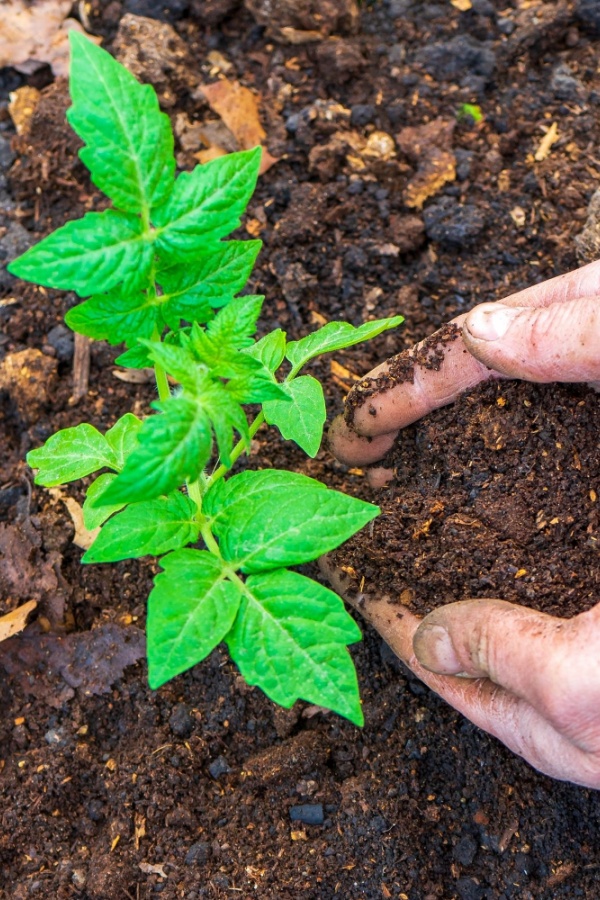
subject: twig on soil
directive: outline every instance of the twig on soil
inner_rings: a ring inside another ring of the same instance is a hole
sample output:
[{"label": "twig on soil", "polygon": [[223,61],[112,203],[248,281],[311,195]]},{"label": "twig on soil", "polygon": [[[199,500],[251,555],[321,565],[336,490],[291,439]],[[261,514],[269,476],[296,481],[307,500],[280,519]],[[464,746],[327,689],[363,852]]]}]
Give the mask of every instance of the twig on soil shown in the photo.
[{"label": "twig on soil", "polygon": [[75,333],[74,344],[73,383],[73,393],[69,401],[69,405],[76,405],[81,399],[87,395],[89,387],[90,353],[90,338],[79,333]]}]

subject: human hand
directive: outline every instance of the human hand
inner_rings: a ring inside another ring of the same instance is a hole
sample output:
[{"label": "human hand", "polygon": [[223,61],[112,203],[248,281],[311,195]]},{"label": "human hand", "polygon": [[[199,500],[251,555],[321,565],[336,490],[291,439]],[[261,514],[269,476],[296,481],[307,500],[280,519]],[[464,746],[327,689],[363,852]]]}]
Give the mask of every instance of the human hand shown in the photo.
[{"label": "human hand", "polygon": [[402,661],[427,685],[478,726],[500,739],[507,747],[545,774],[588,787],[600,788],[600,605],[567,621],[496,599],[470,600],[447,604],[420,620],[402,606],[387,599],[366,599],[348,588],[348,584],[325,558],[320,565],[336,590],[374,626]]},{"label": "human hand", "polygon": [[[431,411],[452,402],[463,392],[492,377],[507,377],[539,382],[588,382],[600,384],[600,261],[513,295],[501,302],[482,304],[452,321],[461,329],[458,339],[443,344],[444,358],[438,371],[415,365],[413,382],[405,382],[385,392],[372,394],[366,404],[356,406],[350,426],[341,415],[332,423],[330,441],[333,453],[347,465],[368,465],[380,460],[391,447],[399,430]],[[369,372],[364,382],[389,370],[389,361]],[[370,471],[370,479],[375,484],[382,482],[381,470]]]},{"label": "human hand", "polygon": [[[441,607],[421,621],[403,607],[385,600],[364,600],[324,561],[325,573],[341,595],[358,608],[414,673],[458,710],[547,775],[600,789],[600,606],[567,621],[494,599],[470,600]],[[330,437],[334,454],[350,465],[372,464],[381,459],[392,445],[399,430],[434,409],[452,402],[464,391],[491,377],[508,377],[540,382],[600,382],[600,261],[586,267],[521,292],[500,303],[483,304],[453,321],[461,330],[458,338],[443,345],[444,358],[438,370],[414,366],[414,380],[369,396],[367,404],[357,406],[351,428],[341,417],[332,426]],[[389,473],[379,468],[370,469],[371,483],[382,484]],[[389,361],[368,374],[367,379],[388,371]]]}]

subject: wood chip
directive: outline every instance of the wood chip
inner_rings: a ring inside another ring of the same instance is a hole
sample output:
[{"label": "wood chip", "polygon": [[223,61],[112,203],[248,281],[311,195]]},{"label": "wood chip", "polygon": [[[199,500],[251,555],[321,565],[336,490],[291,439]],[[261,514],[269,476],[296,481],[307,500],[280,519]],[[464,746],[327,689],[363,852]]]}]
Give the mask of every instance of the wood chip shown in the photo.
[{"label": "wood chip", "polygon": [[88,394],[89,386],[90,358],[90,346],[91,342],[89,337],[76,332],[74,339],[73,383],[73,393],[69,401],[69,405],[75,405]]},{"label": "wood chip", "polygon": [[141,839],[146,836],[146,818],[140,813],[136,811],[134,818],[134,841],[135,849],[139,850]]},{"label": "wood chip", "polygon": [[553,145],[559,140],[558,127],[556,122],[553,122],[544,135],[534,156],[535,161],[540,162],[547,158]]},{"label": "wood chip", "polygon": [[127,369],[114,369],[112,373],[114,377],[126,383],[139,384],[144,384],[151,383],[154,379],[154,370],[150,368],[138,369]]},{"label": "wood chip", "polygon": [[36,601],[31,600],[1,617],[0,618],[0,642],[6,640],[24,629],[29,614],[37,605]]},{"label": "wood chip", "polygon": [[164,864],[152,864],[143,862],[139,864],[140,870],[146,874],[154,874],[158,875],[163,878],[169,878],[164,868]]}]

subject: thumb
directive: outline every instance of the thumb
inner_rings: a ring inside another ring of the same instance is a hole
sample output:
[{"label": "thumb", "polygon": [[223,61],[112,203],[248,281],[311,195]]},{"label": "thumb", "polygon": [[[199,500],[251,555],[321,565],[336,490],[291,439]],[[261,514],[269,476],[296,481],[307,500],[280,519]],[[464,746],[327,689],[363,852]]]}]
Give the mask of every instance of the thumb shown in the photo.
[{"label": "thumb", "polygon": [[496,599],[482,599],[456,602],[437,609],[424,618],[414,634],[413,647],[417,660],[428,670],[441,675],[467,675],[473,677],[486,677],[536,706],[546,693],[549,679],[547,670],[557,663],[556,648],[562,641],[562,625],[567,626],[567,622],[533,610]]},{"label": "thumb", "polygon": [[504,376],[536,382],[592,382],[600,380],[600,296],[580,298],[539,308],[514,307],[497,302],[481,304],[468,314],[463,325],[463,340],[469,351],[482,363]]}]

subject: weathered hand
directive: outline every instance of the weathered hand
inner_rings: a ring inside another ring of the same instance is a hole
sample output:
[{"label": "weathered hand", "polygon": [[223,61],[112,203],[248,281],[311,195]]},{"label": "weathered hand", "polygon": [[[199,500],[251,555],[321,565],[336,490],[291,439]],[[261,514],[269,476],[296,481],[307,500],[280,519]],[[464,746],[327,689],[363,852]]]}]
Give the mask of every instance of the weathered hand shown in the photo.
[{"label": "weathered hand", "polygon": [[[363,601],[325,560],[322,565],[336,590],[361,611],[414,673],[458,710],[547,775],[600,789],[600,606],[567,621],[495,599],[470,600],[441,607],[421,620],[401,606],[384,599]],[[483,304],[453,321],[462,329],[459,338],[444,345],[444,360],[438,370],[414,366],[414,381],[402,383],[385,392],[370,394],[368,403],[356,407],[352,428],[341,417],[333,424],[330,435],[333,452],[345,463],[356,465],[372,464],[381,459],[392,445],[399,430],[433,410],[454,401],[464,391],[489,378],[510,377],[539,382],[588,382],[600,386],[600,261],[527,290],[499,302]],[[387,476],[385,469],[370,469],[371,482],[382,484]],[[389,361],[371,372],[367,378],[388,371]]]},{"label": "weathered hand", "polygon": [[[445,358],[438,371],[415,366],[413,383],[405,382],[386,392],[370,395],[368,403],[356,408],[352,428],[341,417],[335,420],[330,431],[330,440],[334,454],[349,465],[371,464],[381,459],[392,445],[398,431],[433,410],[454,401],[462,392],[491,377],[507,377],[539,382],[600,382],[600,260],[580,269],[535,286],[499,302],[482,304],[453,321],[462,331],[458,339],[445,344]],[[388,370],[389,360],[368,374],[367,379]]]},{"label": "weathered hand", "polygon": [[384,599],[364,601],[360,594],[354,593],[324,559],[322,567],[336,589],[371,622],[394,651],[422,681],[481,728],[489,732],[539,770],[552,777],[600,789],[600,605],[567,621],[495,599],[470,600],[445,605],[421,620],[396,603]]}]

